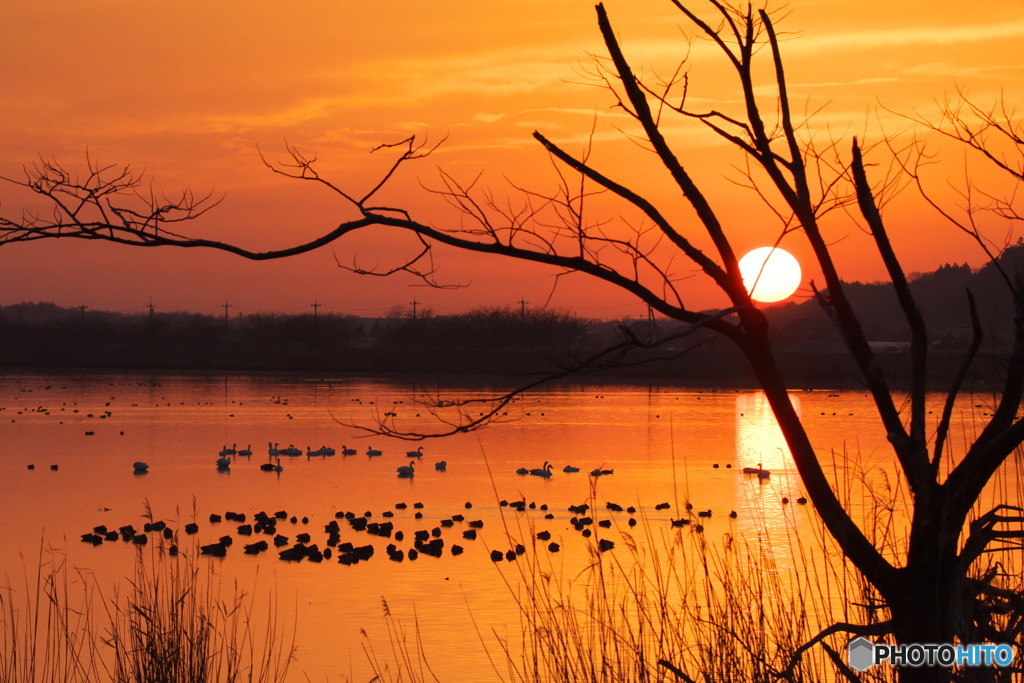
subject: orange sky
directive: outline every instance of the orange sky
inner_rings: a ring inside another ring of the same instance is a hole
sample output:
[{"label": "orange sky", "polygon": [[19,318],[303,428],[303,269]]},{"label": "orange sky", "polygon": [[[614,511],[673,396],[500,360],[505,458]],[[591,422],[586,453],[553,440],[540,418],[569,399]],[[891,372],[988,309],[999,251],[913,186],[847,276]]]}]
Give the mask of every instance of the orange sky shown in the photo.
[{"label": "orange sky", "polygon": [[[466,180],[480,171],[497,193],[507,192],[502,177],[543,189],[551,179],[550,164],[529,133],[536,128],[576,151],[596,124],[596,164],[671,206],[677,201],[659,168],[622,136],[630,122],[612,109],[609,94],[587,81],[588,52],[601,52],[592,2],[524,0],[497,4],[458,0],[364,3],[312,0],[289,3],[182,0],[166,3],[7,0],[0,7],[0,25],[5,26],[0,77],[0,172],[9,176],[41,154],[76,166],[88,151],[102,162],[127,162],[147,172],[157,188],[223,192],[224,203],[190,232],[262,249],[282,246],[326,230],[344,215],[335,197],[268,173],[259,160],[257,146],[277,158],[285,140],[322,159],[322,171],[347,188],[370,183],[368,148],[412,134],[448,140],[440,152],[399,177],[390,198],[416,210],[424,220],[452,220],[417,184],[434,184],[438,166]],[[307,311],[315,298],[330,312],[378,315],[414,297],[437,312],[549,299],[553,272],[499,259],[439,251],[440,279],[472,285],[456,292],[414,288],[412,278],[364,279],[337,269],[330,249],[279,262],[253,263],[225,254],[168,249],[146,250],[72,241],[12,245],[0,249],[0,304],[51,300],[63,305],[141,311],[151,296],[158,310],[183,309],[214,313],[228,300],[234,313]],[[808,132],[877,139],[880,131],[901,132],[909,123],[882,109],[934,118],[935,101],[962,88],[984,105],[1003,92],[1011,103],[1024,101],[1024,6],[1004,0],[916,0],[909,2],[794,0],[779,29],[790,32],[784,50],[797,111],[824,109],[808,123]],[[692,124],[666,124],[684,162],[718,201],[741,251],[770,242],[778,230],[756,198],[722,178],[737,176],[724,149]],[[667,0],[610,0],[606,5],[634,67],[664,73],[681,54],[679,15]],[[981,263],[981,253],[907,196],[893,204],[888,215],[897,248],[910,271],[931,269],[947,261]],[[631,298],[577,276],[562,280],[550,302],[591,317],[616,318],[643,312]],[[847,279],[877,280],[883,273],[863,234],[839,216],[829,228]],[[691,52],[693,96],[723,109],[735,104],[736,90],[705,43]],[[389,264],[408,252],[404,241],[370,235],[336,243],[333,250],[342,261]],[[935,188],[963,176],[963,154],[945,149],[945,165],[930,169]],[[709,292],[694,280],[691,308],[714,304]],[[0,187],[6,214],[18,211],[20,197]],[[804,245],[790,238],[785,245],[805,262]]]}]

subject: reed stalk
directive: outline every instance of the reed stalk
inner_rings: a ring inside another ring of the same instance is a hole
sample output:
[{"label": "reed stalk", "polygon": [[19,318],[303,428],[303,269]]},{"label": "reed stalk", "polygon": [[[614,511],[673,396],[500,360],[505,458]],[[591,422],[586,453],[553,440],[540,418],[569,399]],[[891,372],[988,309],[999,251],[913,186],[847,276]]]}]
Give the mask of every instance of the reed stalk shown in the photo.
[{"label": "reed stalk", "polygon": [[198,547],[171,557],[162,543],[136,549],[133,574],[114,587],[107,598],[96,578],[86,571],[70,567],[61,552],[41,550],[34,575],[26,570],[19,581],[8,580],[0,590],[0,681],[82,683],[108,680],[120,683],[198,683],[209,681],[236,683],[272,683],[285,680],[295,651],[294,630],[283,627],[273,599],[255,599],[255,590],[246,593],[237,583],[222,586],[212,563],[196,562]]}]

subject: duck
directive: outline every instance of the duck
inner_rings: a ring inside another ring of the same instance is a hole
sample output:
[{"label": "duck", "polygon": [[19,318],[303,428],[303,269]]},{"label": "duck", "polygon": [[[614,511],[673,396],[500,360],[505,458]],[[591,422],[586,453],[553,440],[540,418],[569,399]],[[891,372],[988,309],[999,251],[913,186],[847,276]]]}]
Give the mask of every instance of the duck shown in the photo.
[{"label": "duck", "polygon": [[549,462],[545,461],[542,468],[538,468],[532,469],[529,472],[530,475],[537,476],[545,478],[550,478],[552,475],[552,466]]},{"label": "duck", "polygon": [[444,460],[436,462],[434,465],[436,470],[442,472],[446,471],[447,464]]},{"label": "duck", "polygon": [[400,478],[411,478],[414,474],[414,463],[411,463],[408,465],[399,466],[396,470]]},{"label": "duck", "polygon": [[135,473],[146,473],[149,467],[147,463],[139,461],[133,463],[133,469]]},{"label": "duck", "polygon": [[379,456],[383,455],[381,450],[373,449],[371,446],[367,451],[366,454],[370,457]]},{"label": "duck", "polygon": [[342,456],[349,456],[354,455],[357,453],[356,449],[350,448],[344,445],[342,447]]},{"label": "duck", "polygon": [[422,454],[423,446],[420,446],[417,450],[413,451],[409,451],[406,453],[407,457],[418,458],[422,457],[423,453]]}]

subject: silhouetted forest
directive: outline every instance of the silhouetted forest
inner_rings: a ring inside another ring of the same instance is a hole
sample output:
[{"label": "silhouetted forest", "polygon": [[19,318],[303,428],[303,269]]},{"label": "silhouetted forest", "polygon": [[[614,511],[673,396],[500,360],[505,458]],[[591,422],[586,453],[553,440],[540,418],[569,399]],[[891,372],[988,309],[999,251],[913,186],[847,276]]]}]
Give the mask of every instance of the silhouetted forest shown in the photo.
[{"label": "silhouetted forest", "polygon": [[[261,313],[228,317],[178,312],[129,314],[60,307],[50,303],[26,303],[0,307],[0,352],[6,368],[74,368],[284,371],[497,373],[543,373],[571,365],[629,334],[648,341],[680,331],[679,324],[661,320],[587,321],[563,311],[509,307],[485,307],[459,315],[440,316],[421,309],[415,316],[397,308],[389,317],[369,318],[331,314],[284,315]],[[947,264],[930,273],[914,274],[911,285],[927,322],[935,354],[930,373],[937,380],[952,376],[972,336],[966,294],[969,288],[976,297],[985,337],[973,378],[979,382],[1008,350],[1013,313],[1010,298],[996,266],[990,264],[976,271],[964,264]],[[837,386],[848,384],[853,372],[834,326],[815,300],[811,299],[767,307],[781,363],[799,384]],[[699,331],[654,351],[634,351],[628,367],[605,375],[657,377],[671,381],[726,384],[751,381],[737,355],[721,338]],[[890,284],[849,283],[848,294],[859,313],[880,361],[899,378],[905,369],[902,351],[910,338]],[[1024,245],[1019,243],[1006,251],[999,264],[1010,278],[1024,266]],[[631,363],[659,357],[674,357],[666,363]]]},{"label": "silhouetted forest", "polygon": [[393,317],[371,318],[329,314],[282,315],[261,313],[230,317],[177,312],[132,314],[59,307],[51,303],[24,303],[0,308],[0,349],[5,367],[48,367],[186,369],[389,371],[500,371],[511,365],[519,370],[543,360],[543,353],[570,350],[586,336],[587,323],[566,312],[533,309],[485,308],[454,316],[437,316],[422,310],[415,318],[397,313]]}]

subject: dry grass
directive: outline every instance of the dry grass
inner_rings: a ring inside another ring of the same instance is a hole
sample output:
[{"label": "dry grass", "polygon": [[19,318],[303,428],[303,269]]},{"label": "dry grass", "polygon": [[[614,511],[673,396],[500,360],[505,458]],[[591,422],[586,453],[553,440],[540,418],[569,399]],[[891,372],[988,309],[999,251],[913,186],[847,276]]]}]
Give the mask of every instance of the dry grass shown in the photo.
[{"label": "dry grass", "polygon": [[383,659],[377,653],[366,631],[360,630],[364,640],[363,649],[374,675],[370,683],[419,683],[431,681],[439,683],[439,679],[431,668],[426,658],[418,620],[414,612],[412,631],[408,632],[393,615],[386,600],[382,598],[382,609],[389,642],[389,650]]},{"label": "dry grass", "polygon": [[[719,544],[686,526],[655,537],[645,522],[645,536],[637,540],[625,528],[605,535],[618,541],[614,552],[599,551],[600,533],[586,540],[591,561],[581,573],[568,577],[541,547],[525,554],[515,565],[516,576],[509,579],[522,615],[522,650],[501,643],[507,658],[507,681],[587,681],[606,683],[641,681],[835,681],[836,667],[827,651],[819,646],[794,659],[797,649],[819,632],[819,615],[836,600],[833,577],[823,577],[824,568],[804,554],[799,570],[782,571],[776,565],[772,551],[761,541],[743,542],[727,533]],[[834,650],[845,650],[844,637],[838,634],[824,641]],[[516,529],[515,537],[533,536],[533,529]]]},{"label": "dry grass", "polygon": [[[876,591],[853,568],[816,516],[799,536],[794,507],[790,507],[785,529],[769,528],[765,519],[755,537],[739,538],[733,528],[713,542],[692,525],[655,534],[645,518],[636,528],[591,526],[594,533],[587,541],[590,563],[575,576],[553,562],[537,541],[506,578],[521,611],[522,649],[498,641],[506,657],[506,680],[614,683],[633,681],[753,681],[831,682],[839,680],[884,682],[896,680],[896,670],[884,665],[856,675],[846,664],[846,646],[854,636],[842,629],[818,639],[819,634],[838,623],[875,624],[889,617]],[[906,550],[899,528],[908,503],[905,490],[887,486],[884,469],[863,473],[851,467],[844,470],[857,478],[857,487],[844,480],[839,488],[850,498],[853,490],[861,491],[860,508],[870,537],[892,558]],[[972,575],[994,577],[993,582],[1009,599],[995,602],[1007,611],[996,619],[1020,654],[1024,649],[1024,617],[1017,605],[1024,604],[1024,545],[1016,541],[983,558],[974,566]],[[990,489],[996,501],[1019,501],[1024,493],[1021,462],[1014,468],[1003,468]],[[535,528],[513,521],[505,526],[508,540],[534,538]],[[976,669],[957,672],[965,681],[994,674]],[[617,543],[614,553],[598,550],[602,534]],[[588,501],[596,521],[602,510],[595,492]],[[974,516],[986,512],[992,501],[979,503]],[[1005,670],[997,680],[1011,680],[1014,674]],[[786,557],[785,570],[776,559]],[[639,539],[631,533],[645,528]]]},{"label": "dry grass", "polygon": [[235,585],[225,588],[216,577],[213,563],[192,561],[198,549],[170,557],[160,544],[137,549],[133,576],[118,585],[107,599],[93,575],[68,566],[60,553],[41,551],[35,576],[25,574],[17,588],[9,581],[0,591],[0,680],[81,683],[105,680],[142,683],[223,681],[268,683],[285,680],[294,652],[294,630],[290,639],[281,625],[272,599],[258,601]]}]

